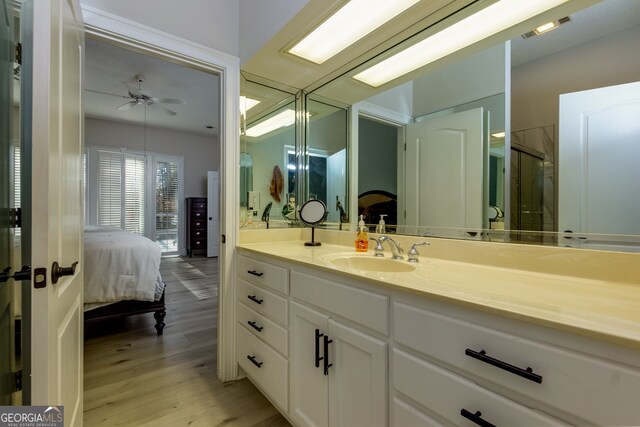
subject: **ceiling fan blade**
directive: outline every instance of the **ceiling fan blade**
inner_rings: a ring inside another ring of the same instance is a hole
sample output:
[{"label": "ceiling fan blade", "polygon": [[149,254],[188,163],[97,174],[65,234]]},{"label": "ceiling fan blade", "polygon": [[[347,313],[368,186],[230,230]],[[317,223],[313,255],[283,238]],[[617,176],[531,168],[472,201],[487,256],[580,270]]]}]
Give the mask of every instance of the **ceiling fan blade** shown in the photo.
[{"label": "ceiling fan blade", "polygon": [[137,105],[137,102],[135,101],[130,101],[116,108],[119,110],[130,110],[133,106]]},{"label": "ceiling fan blade", "polygon": [[151,98],[151,100],[155,103],[177,104],[180,105],[185,105],[188,103],[184,100],[180,99],[160,98]]},{"label": "ceiling fan blade", "polygon": [[121,83],[126,87],[131,94],[137,96],[141,96],[143,95],[139,88],[138,88],[131,82],[122,81]]},{"label": "ceiling fan blade", "polygon": [[167,114],[168,115],[173,116],[177,115],[177,113],[162,106],[153,102],[148,104],[150,107],[163,112]]},{"label": "ceiling fan blade", "polygon": [[88,89],[85,89],[86,91],[100,94],[118,97],[123,98],[131,98],[128,96],[106,92]]}]

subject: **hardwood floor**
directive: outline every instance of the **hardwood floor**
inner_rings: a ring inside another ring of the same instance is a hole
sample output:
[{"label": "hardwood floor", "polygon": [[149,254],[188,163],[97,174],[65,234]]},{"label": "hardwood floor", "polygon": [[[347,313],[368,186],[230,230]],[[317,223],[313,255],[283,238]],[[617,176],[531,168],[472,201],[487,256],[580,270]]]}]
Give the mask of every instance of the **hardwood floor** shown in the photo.
[{"label": "hardwood floor", "polygon": [[167,312],[164,336],[157,337],[153,326],[155,322],[152,313],[130,317],[121,322],[112,324],[97,323],[87,327],[85,336],[84,379],[84,426],[90,426],[286,426],[290,425],[254,386],[247,379],[223,384],[216,378],[217,291],[213,297],[200,299],[183,285],[179,279],[196,281],[201,278],[200,271],[217,286],[218,280],[217,258],[164,258],[161,265],[161,274],[167,286],[166,295]]}]

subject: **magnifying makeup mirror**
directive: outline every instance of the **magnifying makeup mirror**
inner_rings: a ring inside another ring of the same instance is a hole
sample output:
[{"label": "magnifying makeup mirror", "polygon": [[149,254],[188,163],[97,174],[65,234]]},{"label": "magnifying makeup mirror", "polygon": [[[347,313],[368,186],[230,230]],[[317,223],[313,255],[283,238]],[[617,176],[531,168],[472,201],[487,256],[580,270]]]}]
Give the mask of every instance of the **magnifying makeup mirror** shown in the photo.
[{"label": "magnifying makeup mirror", "polygon": [[315,241],[315,226],[322,223],[325,220],[327,213],[326,205],[321,200],[315,199],[310,199],[302,205],[299,211],[300,220],[306,225],[312,227],[312,238],[310,242],[305,242],[304,246],[320,246],[321,243]]}]

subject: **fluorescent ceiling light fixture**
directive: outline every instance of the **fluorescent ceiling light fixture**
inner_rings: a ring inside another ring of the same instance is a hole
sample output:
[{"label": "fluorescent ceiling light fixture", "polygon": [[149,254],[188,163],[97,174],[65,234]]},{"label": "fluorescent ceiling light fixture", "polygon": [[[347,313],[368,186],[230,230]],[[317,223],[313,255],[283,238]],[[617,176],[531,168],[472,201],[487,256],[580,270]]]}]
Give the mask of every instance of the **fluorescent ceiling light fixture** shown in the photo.
[{"label": "fluorescent ceiling light fixture", "polygon": [[295,122],[295,111],[291,109],[287,109],[270,118],[263,121],[247,129],[246,135],[252,137],[258,137],[280,128],[289,126]]},{"label": "fluorescent ceiling light fixture", "polygon": [[255,106],[260,103],[260,101],[241,95],[240,98],[240,110],[242,115],[245,115],[247,111],[254,107]]},{"label": "fluorescent ceiling light fixture", "polygon": [[354,78],[371,86],[377,87],[466,47],[568,1],[569,0],[537,0],[533,1],[511,0],[501,0],[425,39],[354,76]]},{"label": "fluorescent ceiling light fixture", "polygon": [[559,25],[557,21],[553,21],[545,24],[534,29],[534,32],[538,35],[539,35],[552,30],[556,28],[558,28]]},{"label": "fluorescent ceiling light fixture", "polygon": [[505,137],[505,133],[503,130],[502,132],[492,133],[491,136],[495,138],[503,138]]},{"label": "fluorescent ceiling light fixture", "polygon": [[420,0],[351,0],[295,45],[288,52],[318,64],[321,64],[410,7]]}]

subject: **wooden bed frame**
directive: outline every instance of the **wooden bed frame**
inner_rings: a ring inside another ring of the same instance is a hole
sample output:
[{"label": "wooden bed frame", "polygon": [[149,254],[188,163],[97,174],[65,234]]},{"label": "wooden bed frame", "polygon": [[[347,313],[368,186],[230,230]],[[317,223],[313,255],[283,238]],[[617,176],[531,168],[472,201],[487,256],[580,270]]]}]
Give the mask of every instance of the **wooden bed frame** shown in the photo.
[{"label": "wooden bed frame", "polygon": [[106,320],[112,320],[140,314],[153,312],[156,322],[155,326],[158,336],[162,335],[165,324],[164,319],[166,315],[165,297],[166,283],[162,295],[158,301],[146,301],[126,300],[84,312],[84,318],[86,323],[91,323]]}]

